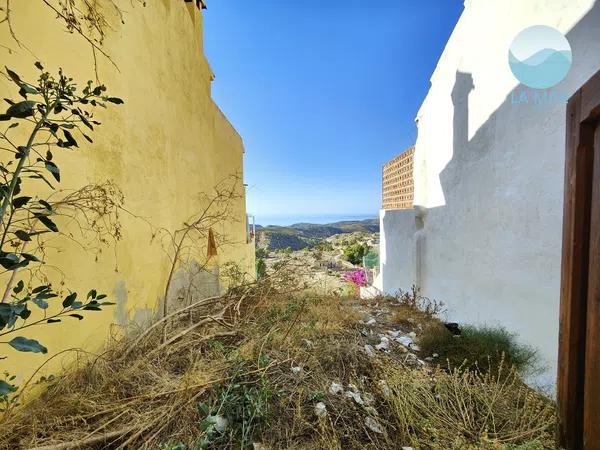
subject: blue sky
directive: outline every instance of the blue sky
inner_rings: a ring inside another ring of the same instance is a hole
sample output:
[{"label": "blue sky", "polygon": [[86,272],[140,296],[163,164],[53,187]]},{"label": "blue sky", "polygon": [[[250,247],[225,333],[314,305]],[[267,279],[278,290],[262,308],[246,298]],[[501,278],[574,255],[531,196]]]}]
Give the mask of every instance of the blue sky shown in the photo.
[{"label": "blue sky", "polygon": [[429,78],[463,7],[463,0],[382,0],[370,1],[344,0],[217,0],[209,2],[204,15],[205,50],[216,78],[213,84],[213,97],[243,138],[245,145],[245,181],[248,185],[248,211],[257,215],[258,223],[262,218],[285,217],[376,215],[381,203],[381,165],[414,143],[416,136],[414,117],[430,85]]}]

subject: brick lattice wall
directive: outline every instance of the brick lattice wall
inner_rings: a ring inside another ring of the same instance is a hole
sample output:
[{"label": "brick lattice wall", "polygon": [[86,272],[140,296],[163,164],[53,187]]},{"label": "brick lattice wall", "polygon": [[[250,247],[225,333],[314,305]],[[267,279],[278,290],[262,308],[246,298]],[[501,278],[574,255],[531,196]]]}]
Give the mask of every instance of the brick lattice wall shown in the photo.
[{"label": "brick lattice wall", "polygon": [[413,171],[413,165],[414,147],[411,147],[387,163],[383,165],[382,186],[382,209],[407,209],[413,207],[414,190]]}]

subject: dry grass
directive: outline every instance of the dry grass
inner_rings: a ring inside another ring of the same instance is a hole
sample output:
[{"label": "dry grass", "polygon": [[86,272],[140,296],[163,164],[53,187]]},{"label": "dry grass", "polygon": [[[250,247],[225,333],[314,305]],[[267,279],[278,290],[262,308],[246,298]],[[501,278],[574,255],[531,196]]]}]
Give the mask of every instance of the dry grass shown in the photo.
[{"label": "dry grass", "polygon": [[528,445],[532,448],[554,448],[555,405],[525,386],[515,371],[506,369],[504,375],[501,369],[494,375],[468,371],[455,370],[451,372],[437,370],[430,372],[408,371],[391,368],[386,377],[391,391],[389,398],[393,413],[398,438],[404,443],[418,448],[459,449],[467,448],[475,443],[484,448],[510,448],[517,445]]},{"label": "dry grass", "polygon": [[[273,276],[254,285],[238,288],[221,298],[205,301],[158,323],[145,332],[113,343],[101,357],[84,358],[50,385],[41,397],[10,413],[1,420],[0,449],[41,448],[52,450],[73,448],[184,449],[215,448],[250,448],[259,443],[270,449],[395,449],[410,445],[416,448],[511,448],[502,445],[529,445],[528,449],[551,448],[552,404],[522,384],[515,375],[502,382],[482,376],[413,369],[400,365],[392,353],[370,358],[362,350],[365,343],[359,314],[349,299],[294,293],[284,279]],[[416,320],[432,317],[396,300],[377,299],[391,309],[394,320],[414,325]],[[365,401],[362,405],[342,393],[329,392],[332,381],[359,393]],[[227,427],[219,432],[212,421],[218,416],[228,419]],[[316,416],[315,404],[324,402],[328,413],[323,417]],[[372,420],[382,429],[378,433],[366,424]]]}]

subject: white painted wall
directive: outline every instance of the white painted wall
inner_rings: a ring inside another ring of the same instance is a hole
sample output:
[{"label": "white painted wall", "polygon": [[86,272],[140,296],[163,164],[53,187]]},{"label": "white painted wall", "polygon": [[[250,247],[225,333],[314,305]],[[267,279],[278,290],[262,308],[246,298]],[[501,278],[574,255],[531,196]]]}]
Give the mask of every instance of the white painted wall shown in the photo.
[{"label": "white painted wall", "polygon": [[[569,97],[600,68],[600,4],[590,0],[466,0],[464,10],[431,78],[431,88],[417,115],[418,134],[415,153],[415,204],[427,209],[421,232],[416,229],[414,211],[381,211],[381,287],[386,292],[409,288],[413,282],[419,282],[424,295],[445,301],[449,318],[462,322],[500,324],[518,333],[521,340],[538,347],[548,369],[536,382],[549,387],[555,382],[558,328],[565,130],[565,104],[541,105],[511,103],[511,92],[534,91],[517,83],[508,66],[508,49],[514,37],[524,28],[534,25],[547,25],[557,28],[567,36],[573,51],[573,66],[567,78],[550,90]],[[422,234],[419,275],[415,233]]]}]

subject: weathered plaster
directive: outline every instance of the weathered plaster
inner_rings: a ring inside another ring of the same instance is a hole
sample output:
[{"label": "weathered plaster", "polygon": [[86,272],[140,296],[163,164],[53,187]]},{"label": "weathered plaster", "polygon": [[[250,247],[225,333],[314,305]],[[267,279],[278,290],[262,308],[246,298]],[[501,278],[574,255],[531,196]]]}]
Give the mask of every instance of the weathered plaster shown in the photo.
[{"label": "weathered plaster", "polygon": [[[98,54],[98,73],[110,94],[124,99],[125,104],[97,110],[97,118],[102,124],[93,135],[94,145],[81,142],[79,151],[55,151],[55,159],[62,170],[61,189],[77,188],[87,184],[113,180],[124,192],[126,209],[135,215],[121,213],[123,238],[113,251],[104,251],[97,259],[67,239],[55,240],[47,253],[47,259],[64,272],[66,286],[85,295],[91,287],[115,296],[117,305],[104,311],[87,314],[84,320],[31,329],[26,336],[38,339],[48,347],[49,355],[67,348],[78,347],[95,350],[103,344],[113,321],[124,325],[128,320],[144,321],[156,313],[164,292],[170,261],[158,239],[153,239],[152,230],[164,229],[174,231],[192,215],[202,211],[201,192],[210,192],[218,182],[231,175],[242,172],[244,151],[241,138],[211,98],[211,82],[214,76],[203,53],[201,12],[191,4],[173,0],[147,1],[144,8],[139,2],[117,1],[125,10],[126,24],[111,16],[111,29],[107,30],[104,48],[118,66],[118,70]],[[95,77],[92,51],[89,45],[75,34],[69,34],[51,11],[39,2],[19,0],[11,3],[13,28],[28,50],[19,47],[11,40],[6,26],[0,27],[0,42],[11,47],[12,53],[0,47],[1,63],[15,70],[25,79],[37,78],[38,73],[33,64],[38,58],[48,70],[57,71],[60,66],[81,85]],[[219,250],[217,264],[234,261],[247,273],[254,274],[254,248],[246,240],[244,187],[240,184],[238,191],[240,197],[234,201],[231,209],[237,219],[219,225],[215,231],[236,243]],[[11,371],[27,376],[45,360],[46,356],[21,354],[8,350],[7,361]],[[0,76],[0,98],[16,96],[14,84]],[[48,370],[60,367],[58,359]],[[59,221],[65,232],[70,230]]]}]

